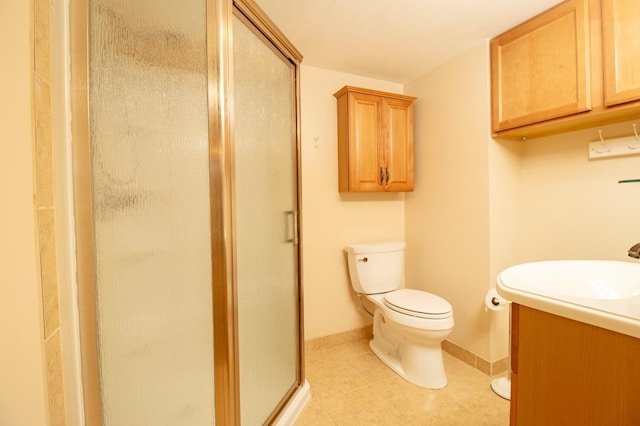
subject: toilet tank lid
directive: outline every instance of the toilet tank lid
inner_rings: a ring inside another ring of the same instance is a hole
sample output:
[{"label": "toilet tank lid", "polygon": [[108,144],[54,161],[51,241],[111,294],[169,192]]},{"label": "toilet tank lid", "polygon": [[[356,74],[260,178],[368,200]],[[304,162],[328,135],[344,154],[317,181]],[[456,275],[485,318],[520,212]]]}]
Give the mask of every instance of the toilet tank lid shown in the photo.
[{"label": "toilet tank lid", "polygon": [[403,242],[385,242],[383,243],[373,243],[357,244],[347,245],[346,248],[347,252],[356,254],[373,253],[379,253],[396,251],[405,249],[406,244]]}]

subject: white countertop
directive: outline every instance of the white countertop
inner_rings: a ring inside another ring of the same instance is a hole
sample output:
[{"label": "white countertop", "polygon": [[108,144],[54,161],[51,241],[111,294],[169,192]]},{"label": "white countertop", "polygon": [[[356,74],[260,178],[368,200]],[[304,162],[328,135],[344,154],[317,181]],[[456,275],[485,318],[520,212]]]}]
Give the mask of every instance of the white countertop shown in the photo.
[{"label": "white countertop", "polygon": [[528,263],[514,266],[503,271],[497,278],[497,292],[506,299],[519,304],[550,313],[635,337],[640,339],[640,263],[596,260],[560,260]]}]

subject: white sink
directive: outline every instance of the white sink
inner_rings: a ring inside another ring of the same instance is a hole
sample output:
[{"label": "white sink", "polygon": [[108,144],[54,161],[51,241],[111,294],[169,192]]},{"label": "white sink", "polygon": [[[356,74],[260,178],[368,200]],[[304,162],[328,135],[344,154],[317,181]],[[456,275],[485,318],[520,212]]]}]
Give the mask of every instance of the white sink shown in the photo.
[{"label": "white sink", "polygon": [[503,271],[497,278],[497,291],[502,297],[517,303],[547,312],[640,338],[640,263],[598,260],[558,260],[528,263],[514,266]]}]

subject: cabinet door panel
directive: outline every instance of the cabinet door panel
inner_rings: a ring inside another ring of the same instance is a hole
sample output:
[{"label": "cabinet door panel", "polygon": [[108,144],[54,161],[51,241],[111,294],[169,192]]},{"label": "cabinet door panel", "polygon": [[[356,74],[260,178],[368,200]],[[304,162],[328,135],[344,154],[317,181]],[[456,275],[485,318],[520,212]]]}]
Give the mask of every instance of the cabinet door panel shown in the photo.
[{"label": "cabinet door panel", "polygon": [[640,420],[640,405],[637,400],[640,393],[640,368],[637,361],[640,356],[640,339],[541,311],[521,305],[519,309],[519,367],[516,382],[512,382],[512,398],[516,399],[516,424],[524,425],[638,425]]},{"label": "cabinet door panel", "polygon": [[351,171],[349,179],[350,190],[370,191],[379,190],[380,178],[380,150],[379,141],[380,105],[381,101],[379,97],[356,93],[349,94],[350,100],[349,104],[351,121],[353,120],[350,127],[350,144],[349,167]]},{"label": "cabinet door panel", "polygon": [[[413,191],[414,163],[413,152],[413,113],[412,102],[385,98],[382,102],[382,129],[387,142],[384,146],[385,186],[387,191]],[[385,177],[388,172],[389,178]]]},{"label": "cabinet door panel", "polygon": [[493,130],[498,131],[590,110],[590,99],[588,63],[588,10],[584,0],[574,0],[565,2],[509,31],[491,41],[492,91]]},{"label": "cabinet door panel", "polygon": [[605,104],[609,106],[640,99],[640,38],[637,31],[640,26],[640,0],[604,0],[602,5],[605,86]]}]

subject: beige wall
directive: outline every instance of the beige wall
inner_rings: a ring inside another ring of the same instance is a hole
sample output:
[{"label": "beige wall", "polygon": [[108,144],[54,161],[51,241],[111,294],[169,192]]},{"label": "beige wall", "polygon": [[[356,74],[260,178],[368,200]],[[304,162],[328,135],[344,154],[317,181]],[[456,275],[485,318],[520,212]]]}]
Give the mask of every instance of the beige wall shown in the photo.
[{"label": "beige wall", "polygon": [[[586,258],[634,261],[627,256],[627,249],[640,240],[640,183],[618,184],[619,180],[640,178],[640,156],[588,160],[588,143],[598,140],[598,128],[525,142],[523,146],[521,196],[522,214],[521,259],[525,261]],[[610,137],[633,135],[632,122],[603,127],[603,135]]]},{"label": "beige wall", "polygon": [[449,301],[454,309],[455,326],[449,340],[490,361],[489,345],[492,312],[484,312],[484,298],[488,288],[492,286],[490,271],[490,237],[489,136],[488,69],[487,46],[482,43],[405,87],[405,93],[418,97],[415,108],[415,159],[416,178],[415,191],[407,195],[405,221],[407,247],[406,277],[408,286],[435,293]]},{"label": "beige wall", "polygon": [[[490,287],[495,287],[498,274],[508,267],[521,262],[520,252],[521,244],[521,206],[519,202],[521,191],[521,168],[523,145],[520,141],[489,141],[489,220],[490,232],[489,237]],[[508,309],[502,311],[490,313],[490,334],[487,360],[496,361],[508,355],[508,339],[509,322]]]},{"label": "beige wall", "polygon": [[3,338],[0,354],[0,425],[44,425],[46,420],[42,327],[38,277],[36,271],[37,263],[34,206],[34,178],[32,169],[34,130],[32,126],[32,104],[31,11],[30,2],[2,2],[0,9],[0,51],[4,59],[0,72],[0,128],[2,132],[0,146],[0,191],[2,202],[0,210],[0,285],[3,291],[0,300],[0,334]]},{"label": "beige wall", "polygon": [[332,95],[345,85],[357,86],[402,94],[402,85],[312,67],[302,66],[301,71],[302,161],[303,274],[305,310],[305,339],[311,339],[355,329],[371,323],[369,316],[359,311],[359,304],[349,282],[345,256],[343,250],[346,244],[404,239],[404,196],[400,194],[342,194],[338,193],[337,158],[337,118],[336,99]]}]

